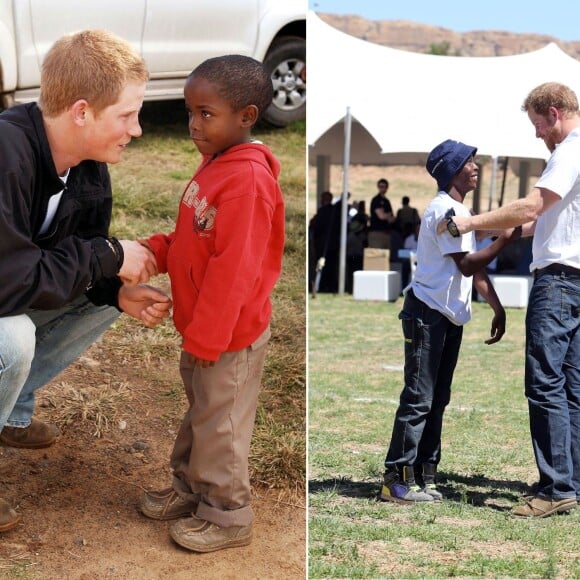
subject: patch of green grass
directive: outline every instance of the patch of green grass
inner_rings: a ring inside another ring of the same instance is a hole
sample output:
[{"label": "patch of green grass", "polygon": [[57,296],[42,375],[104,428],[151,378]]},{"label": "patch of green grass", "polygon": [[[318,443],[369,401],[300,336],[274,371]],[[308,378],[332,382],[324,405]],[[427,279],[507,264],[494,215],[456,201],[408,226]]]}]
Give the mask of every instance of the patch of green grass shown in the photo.
[{"label": "patch of green grass", "polygon": [[442,460],[439,469],[440,487],[447,500],[427,505],[404,506],[376,501],[383,473],[383,464],[403,383],[404,350],[399,315],[403,300],[394,303],[357,301],[350,296],[320,294],[309,302],[309,577],[411,578],[478,577],[525,578],[577,578],[580,567],[580,511],[535,521],[521,520],[510,515],[511,508],[519,503],[537,475],[529,434],[527,404],[524,394],[524,310],[507,310],[507,333],[497,345],[485,345],[491,322],[491,309],[485,304],[473,303],[473,319],[465,328],[463,342],[452,388],[452,398],[444,418]]}]

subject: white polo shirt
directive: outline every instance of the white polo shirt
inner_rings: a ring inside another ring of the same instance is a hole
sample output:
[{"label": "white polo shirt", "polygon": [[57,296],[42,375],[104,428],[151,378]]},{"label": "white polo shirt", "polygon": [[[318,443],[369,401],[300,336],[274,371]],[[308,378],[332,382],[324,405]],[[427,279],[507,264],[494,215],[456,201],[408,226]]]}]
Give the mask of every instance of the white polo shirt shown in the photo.
[{"label": "white polo shirt", "polygon": [[456,215],[470,216],[470,212],[466,206],[450,197],[446,192],[441,191],[430,203],[424,213],[418,238],[417,259],[417,268],[411,286],[416,297],[445,316],[456,325],[462,325],[468,322],[471,316],[472,277],[463,276],[450,254],[461,252],[471,253],[477,250],[474,231],[456,238],[448,234],[437,235],[436,229],[439,222],[450,208],[454,209]]},{"label": "white polo shirt", "polygon": [[532,248],[533,258],[529,271],[542,268],[554,263],[565,265],[580,269],[580,127],[571,132],[555,149],[549,159],[546,167],[535,187],[549,189],[561,198],[537,219]]}]

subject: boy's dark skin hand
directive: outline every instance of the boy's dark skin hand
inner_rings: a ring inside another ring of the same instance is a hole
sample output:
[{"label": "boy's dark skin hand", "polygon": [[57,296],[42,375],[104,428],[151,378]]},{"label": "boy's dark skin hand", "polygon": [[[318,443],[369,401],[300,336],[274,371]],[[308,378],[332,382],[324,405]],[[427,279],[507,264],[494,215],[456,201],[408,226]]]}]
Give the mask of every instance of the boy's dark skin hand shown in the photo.
[{"label": "boy's dark skin hand", "polygon": [[120,289],[118,295],[119,306],[123,312],[141,321],[148,327],[152,328],[169,316],[172,305],[171,299],[161,290],[148,285],[141,284],[134,286],[124,284]]},{"label": "boy's dark skin hand", "polygon": [[464,253],[459,253],[451,254],[458,268],[464,276],[473,276],[473,282],[477,292],[487,300],[494,312],[494,316],[492,320],[490,337],[484,343],[489,345],[499,342],[505,333],[506,323],[506,314],[502,305],[488,291],[490,283],[489,278],[484,274],[485,270],[485,266],[489,261],[489,255],[496,253],[498,249],[520,238],[522,229],[520,226],[503,231],[501,235],[488,247],[474,254]]}]

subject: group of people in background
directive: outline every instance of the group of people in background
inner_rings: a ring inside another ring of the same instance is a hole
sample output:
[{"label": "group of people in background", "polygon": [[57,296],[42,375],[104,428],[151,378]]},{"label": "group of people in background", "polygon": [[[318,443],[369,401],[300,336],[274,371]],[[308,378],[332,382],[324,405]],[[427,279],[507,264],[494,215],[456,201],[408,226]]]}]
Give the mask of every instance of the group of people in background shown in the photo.
[{"label": "group of people in background", "polygon": [[[366,212],[366,201],[351,201],[348,193],[346,254],[345,291],[352,294],[354,272],[364,269],[364,248],[373,248],[389,250],[391,263],[400,263],[399,249],[416,249],[417,239],[421,218],[418,210],[410,205],[410,197],[404,196],[401,201],[401,207],[395,213],[387,196],[389,182],[385,177],[377,181],[377,193],[371,200],[369,213]],[[324,191],[320,197],[320,205],[317,212],[312,218],[309,225],[310,277],[311,288],[318,292],[337,293],[339,288],[339,269],[342,205],[342,196],[335,201],[331,191]]]}]

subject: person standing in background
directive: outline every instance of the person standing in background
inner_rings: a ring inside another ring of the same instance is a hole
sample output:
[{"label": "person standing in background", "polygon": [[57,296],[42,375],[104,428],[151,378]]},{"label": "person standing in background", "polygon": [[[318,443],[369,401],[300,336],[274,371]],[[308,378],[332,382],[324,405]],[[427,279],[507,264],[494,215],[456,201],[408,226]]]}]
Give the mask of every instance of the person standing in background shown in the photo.
[{"label": "person standing in background", "polygon": [[381,177],[377,182],[378,193],[372,198],[370,208],[370,223],[368,235],[368,247],[373,248],[390,249],[390,233],[394,223],[395,219],[390,201],[386,196],[389,188],[389,183],[387,179]]}]

